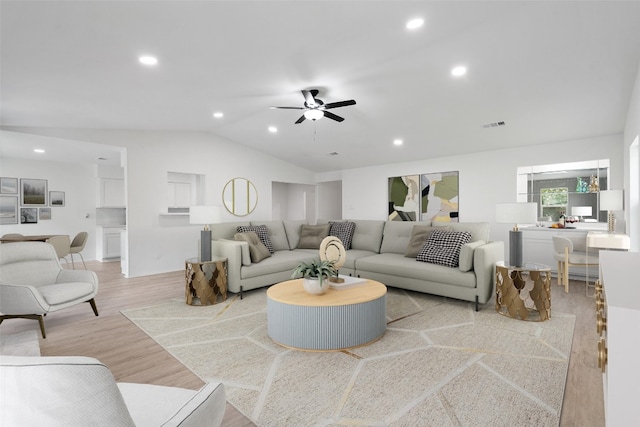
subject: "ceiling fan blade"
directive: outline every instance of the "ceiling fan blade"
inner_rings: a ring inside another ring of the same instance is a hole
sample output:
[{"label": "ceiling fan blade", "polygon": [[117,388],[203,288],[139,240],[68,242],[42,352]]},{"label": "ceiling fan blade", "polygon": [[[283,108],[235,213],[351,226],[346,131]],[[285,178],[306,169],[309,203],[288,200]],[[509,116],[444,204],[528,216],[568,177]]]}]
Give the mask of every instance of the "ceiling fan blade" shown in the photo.
[{"label": "ceiling fan blade", "polygon": [[294,109],[303,110],[307,108],[301,107],[291,107],[275,106],[271,106],[268,108],[273,109]]},{"label": "ceiling fan blade", "polygon": [[305,99],[305,102],[307,106],[312,107],[316,105],[316,101],[313,94],[314,91],[317,95],[317,90],[311,90],[312,91],[307,90],[303,90],[301,91]]},{"label": "ceiling fan blade", "polygon": [[328,111],[323,111],[325,117],[329,118],[338,122],[341,122],[345,119],[335,114]]},{"label": "ceiling fan blade", "polygon": [[297,124],[301,123],[306,119],[304,115],[303,115],[294,123]]},{"label": "ceiling fan blade", "polygon": [[329,109],[341,107],[351,105],[355,105],[357,101],[353,100],[344,100],[346,101],[342,101],[325,104],[324,107],[325,109]]}]

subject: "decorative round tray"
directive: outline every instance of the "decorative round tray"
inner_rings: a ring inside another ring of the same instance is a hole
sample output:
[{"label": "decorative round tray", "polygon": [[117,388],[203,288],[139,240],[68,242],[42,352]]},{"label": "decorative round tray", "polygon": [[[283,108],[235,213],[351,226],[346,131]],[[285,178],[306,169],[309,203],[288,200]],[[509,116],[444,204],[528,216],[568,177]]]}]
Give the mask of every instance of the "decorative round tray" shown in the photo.
[{"label": "decorative round tray", "polygon": [[329,236],[324,238],[320,245],[319,251],[320,259],[324,261],[334,261],[334,266],[336,270],[339,270],[344,264],[346,260],[346,252],[344,247],[341,241],[338,237],[334,236]]}]

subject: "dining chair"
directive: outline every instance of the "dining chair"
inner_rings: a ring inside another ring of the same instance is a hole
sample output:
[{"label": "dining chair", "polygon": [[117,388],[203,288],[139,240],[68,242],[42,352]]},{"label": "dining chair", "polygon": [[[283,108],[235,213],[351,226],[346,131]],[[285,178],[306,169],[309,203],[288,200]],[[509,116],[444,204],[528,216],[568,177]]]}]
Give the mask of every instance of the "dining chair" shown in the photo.
[{"label": "dining chair", "polygon": [[70,254],[70,250],[71,242],[69,236],[65,235],[58,235],[47,238],[46,242],[53,246],[57,255],[59,259],[63,259],[68,266],[68,262],[66,256]]},{"label": "dining chair", "polygon": [[69,254],[72,262],[73,269],[75,269],[75,265],[74,261],[73,254],[77,254],[80,255],[85,270],[87,269],[86,265],[81,252],[84,248],[87,242],[88,238],[88,233],[83,231],[78,233],[71,242]]},{"label": "dining chair", "polygon": [[570,238],[557,236],[552,236],[554,249],[554,257],[558,264],[558,285],[563,285],[565,288],[565,293],[568,293],[569,285],[569,267],[574,266],[582,266],[586,267],[598,265],[599,263],[599,258],[597,254],[588,254],[585,252],[576,251],[576,242]]}]

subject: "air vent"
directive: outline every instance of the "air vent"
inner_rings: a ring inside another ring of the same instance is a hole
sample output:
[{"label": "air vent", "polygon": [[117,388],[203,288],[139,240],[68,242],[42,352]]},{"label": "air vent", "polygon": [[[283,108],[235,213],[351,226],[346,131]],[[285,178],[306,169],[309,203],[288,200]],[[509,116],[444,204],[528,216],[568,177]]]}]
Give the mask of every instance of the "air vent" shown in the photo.
[{"label": "air vent", "polygon": [[327,154],[329,155],[327,156],[336,156],[340,154],[337,152],[331,152]]},{"label": "air vent", "polygon": [[503,121],[498,121],[500,122],[495,122],[484,124],[481,126],[484,128],[492,128],[496,127],[505,126],[505,122]]},{"label": "air vent", "polygon": [[97,160],[102,161],[104,161],[109,160],[105,157],[98,157]]}]

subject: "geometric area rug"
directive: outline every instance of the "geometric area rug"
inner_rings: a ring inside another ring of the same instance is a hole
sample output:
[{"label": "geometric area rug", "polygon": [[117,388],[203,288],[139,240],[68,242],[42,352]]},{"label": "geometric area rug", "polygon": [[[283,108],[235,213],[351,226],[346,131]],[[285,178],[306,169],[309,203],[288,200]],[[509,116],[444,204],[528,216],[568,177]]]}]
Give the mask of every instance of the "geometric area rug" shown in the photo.
[{"label": "geometric area rug", "polygon": [[530,322],[508,318],[497,313],[490,302],[477,313],[472,303],[392,288],[387,293],[387,330],[381,339],[368,345],[338,352],[310,352],[287,349],[273,342],[267,334],[266,292],[265,288],[244,293],[244,300],[231,293],[229,300],[210,306],[189,306],[181,299],[173,299],[156,305],[123,311],[123,314],[204,381],[224,382],[228,401],[259,426],[558,426],[560,418],[576,316],[553,312],[550,321]]}]

